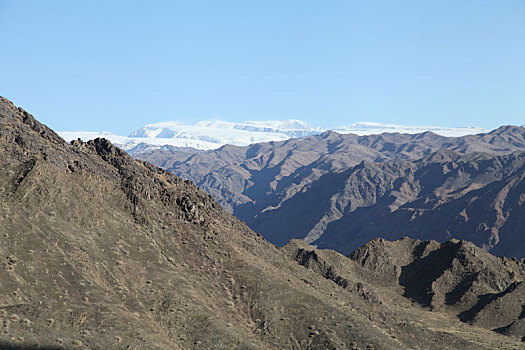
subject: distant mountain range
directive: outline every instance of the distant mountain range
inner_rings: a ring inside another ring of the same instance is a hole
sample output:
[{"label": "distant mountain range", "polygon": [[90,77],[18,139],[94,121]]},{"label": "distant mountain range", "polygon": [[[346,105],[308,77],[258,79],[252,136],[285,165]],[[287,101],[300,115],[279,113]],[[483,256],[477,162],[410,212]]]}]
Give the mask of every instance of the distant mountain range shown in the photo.
[{"label": "distant mountain range", "polygon": [[431,128],[362,123],[357,123],[331,131],[310,127],[299,120],[235,123],[216,121],[186,125],[170,122],[147,125],[123,138],[113,140],[124,146],[133,157],[151,162],[195,183],[216,198],[223,206],[273,243],[283,245],[293,238],[300,238],[321,248],[331,248],[346,254],[375,237],[398,239],[404,236],[442,241],[452,238],[466,239],[498,255],[525,257],[525,246],[520,242],[523,202],[515,193],[521,191],[521,152],[525,152],[525,128],[517,126],[505,126],[487,133],[475,128]]},{"label": "distant mountain range", "polygon": [[[139,144],[150,145],[154,148],[164,145],[169,145],[177,147],[189,147],[202,150],[216,149],[226,144],[245,146],[256,143],[284,140],[318,134],[328,130],[321,127],[312,127],[299,120],[287,120],[283,121],[251,121],[236,123],[224,121],[202,121],[191,125],[174,122],[164,122],[146,125],[133,132],[128,136],[121,136],[108,132],[58,132],[65,140],[81,139],[86,141],[98,137],[102,137],[108,139],[125,150],[130,150]],[[366,135],[387,132],[396,133],[417,133],[429,131],[446,136],[460,136],[484,132],[484,129],[470,127],[454,128],[393,125],[366,122],[352,124],[342,127],[330,129],[339,133],[346,134],[351,133],[359,135]]]},{"label": "distant mountain range", "polygon": [[192,181],[212,195],[225,207],[275,244],[283,245],[292,238],[301,238],[321,248],[331,248],[347,254],[360,245],[376,237],[397,239],[406,235],[416,238],[442,241],[452,238],[466,239],[498,255],[525,256],[523,238],[525,223],[525,190],[522,179],[525,174],[523,163],[525,148],[525,127],[505,126],[488,133],[458,137],[447,137],[428,132],[417,134],[392,133],[362,136],[329,132],[291,140],[257,144],[245,147],[226,145],[216,150],[201,152],[182,152],[175,148],[146,149],[133,153],[136,158],[150,161],[184,178]]}]

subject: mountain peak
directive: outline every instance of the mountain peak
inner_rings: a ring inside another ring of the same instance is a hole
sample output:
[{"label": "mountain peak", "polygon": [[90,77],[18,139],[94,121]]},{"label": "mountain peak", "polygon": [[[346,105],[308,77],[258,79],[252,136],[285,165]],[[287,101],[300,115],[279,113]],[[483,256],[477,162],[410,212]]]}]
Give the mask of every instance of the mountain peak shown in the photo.
[{"label": "mountain peak", "polygon": [[496,134],[498,135],[504,133],[525,133],[525,126],[505,125],[503,125],[490,132],[490,134]]},{"label": "mountain peak", "polygon": [[49,141],[60,144],[64,143],[64,140],[52,130],[43,124],[39,122],[30,114],[21,107],[16,107],[12,102],[5,98],[0,96],[0,118],[2,122],[2,128],[10,131],[11,135],[18,134],[30,134],[37,135]]}]

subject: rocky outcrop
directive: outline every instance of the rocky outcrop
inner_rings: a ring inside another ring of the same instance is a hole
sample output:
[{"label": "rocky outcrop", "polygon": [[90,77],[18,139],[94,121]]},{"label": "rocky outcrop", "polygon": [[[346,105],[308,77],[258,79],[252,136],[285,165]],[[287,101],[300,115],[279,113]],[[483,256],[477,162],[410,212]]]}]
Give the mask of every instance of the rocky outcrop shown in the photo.
[{"label": "rocky outcrop", "polygon": [[453,240],[442,243],[405,238],[397,241],[389,241],[382,239],[376,239],[360,247],[347,257],[328,250],[318,250],[298,241],[292,241],[282,249],[304,267],[327,279],[381,309],[400,296],[414,302],[435,313],[447,314],[465,323],[488,329],[503,334],[525,337],[523,326],[525,302],[525,290],[523,282],[525,274],[525,260],[497,258],[469,242]]},{"label": "rocky outcrop", "polygon": [[366,269],[384,274],[401,286],[405,297],[433,310],[443,310],[457,314],[459,320],[505,333],[511,333],[524,337],[525,332],[519,333],[514,325],[521,323],[523,317],[522,311],[525,307],[525,290],[523,284],[525,273],[525,260],[497,258],[471,243],[464,241],[453,240],[440,244],[434,241],[420,241],[406,238],[400,241],[391,242],[380,239],[374,240],[355,250],[349,257]]}]

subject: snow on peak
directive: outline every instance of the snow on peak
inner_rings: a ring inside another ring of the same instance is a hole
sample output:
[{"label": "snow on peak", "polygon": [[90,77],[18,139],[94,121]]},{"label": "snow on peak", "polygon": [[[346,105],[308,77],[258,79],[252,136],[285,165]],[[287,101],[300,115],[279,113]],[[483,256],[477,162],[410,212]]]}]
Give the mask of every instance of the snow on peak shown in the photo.
[{"label": "snow on peak", "polygon": [[316,133],[322,132],[323,130],[319,128],[312,128],[304,122],[299,120],[287,120],[283,121],[249,121],[242,123],[238,123],[232,127],[237,130],[244,130],[253,132],[257,132],[285,134],[290,137],[301,137],[310,135]]},{"label": "snow on peak", "polygon": [[356,122],[343,127],[333,129],[333,131],[341,133],[353,133],[359,135],[364,135],[386,133],[406,133],[410,134],[421,133],[428,131],[444,136],[455,137],[486,132],[487,130],[481,128],[471,127],[448,127],[426,126],[414,126],[404,125],[384,124],[373,122]]},{"label": "snow on peak", "polygon": [[131,133],[128,137],[143,138],[169,138],[173,137],[172,130],[176,130],[176,129],[181,127],[183,124],[176,122],[171,121],[169,122],[162,122],[151,124],[146,125]]},{"label": "snow on peak", "polygon": [[362,135],[377,134],[386,132],[393,133],[420,133],[429,131],[446,136],[458,136],[486,132],[486,130],[480,128],[464,127],[460,128],[413,126],[384,124],[372,122],[356,122],[343,127],[330,129],[319,127],[312,127],[300,120],[231,122],[227,121],[212,120],[210,121],[201,121],[194,124],[185,124],[171,121],[148,124],[131,133],[128,137],[116,135],[108,132],[58,132],[64,139],[69,140],[80,138],[86,141],[98,137],[104,137],[126,150],[130,149],[142,143],[156,146],[167,145],[179,147],[190,147],[203,150],[218,148],[226,144],[244,146],[255,143],[274,141],[279,141],[316,134],[329,130],[344,134],[351,133]]},{"label": "snow on peak", "polygon": [[311,128],[304,122],[297,120],[273,121],[250,121],[237,123],[217,120],[211,121],[201,121],[194,124],[185,124],[173,122],[164,122],[146,125],[128,135],[131,138],[150,138],[179,139],[197,141],[203,141],[215,144],[217,148],[225,144],[242,145],[247,145],[253,143],[284,140],[294,137],[299,137],[321,132],[322,130]]}]

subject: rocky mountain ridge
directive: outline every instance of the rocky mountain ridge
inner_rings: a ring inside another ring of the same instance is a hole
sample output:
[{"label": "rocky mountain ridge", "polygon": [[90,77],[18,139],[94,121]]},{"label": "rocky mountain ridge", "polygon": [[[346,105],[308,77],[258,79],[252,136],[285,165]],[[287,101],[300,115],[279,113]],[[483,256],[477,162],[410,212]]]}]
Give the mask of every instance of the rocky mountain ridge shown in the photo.
[{"label": "rocky mountain ridge", "polygon": [[[134,153],[135,157],[148,160],[194,182],[209,193],[234,214],[275,244],[284,245],[292,238],[302,238],[322,248],[331,248],[347,254],[360,245],[377,236],[398,239],[406,235],[423,239],[446,240],[453,237],[472,241],[499,255],[523,256],[520,224],[522,207],[519,173],[522,156],[518,153],[525,150],[525,128],[513,126],[503,126],[489,133],[455,138],[449,138],[428,132],[414,135],[402,134],[386,134],[365,136],[343,135],[332,132],[280,142],[258,144],[247,147],[225,146],[218,150],[191,154],[183,154],[174,149]],[[481,199],[472,207],[475,195]]]}]

